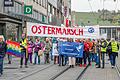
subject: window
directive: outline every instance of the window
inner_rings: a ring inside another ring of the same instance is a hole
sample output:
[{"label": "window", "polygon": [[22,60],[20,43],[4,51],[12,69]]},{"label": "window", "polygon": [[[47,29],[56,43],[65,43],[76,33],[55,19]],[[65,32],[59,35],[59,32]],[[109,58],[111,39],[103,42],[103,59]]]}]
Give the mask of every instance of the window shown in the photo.
[{"label": "window", "polygon": [[44,6],[45,0],[43,0],[43,8]]},{"label": "window", "polygon": [[38,3],[38,1],[40,0],[36,0],[37,5]]},{"label": "window", "polygon": [[35,11],[33,10],[32,18],[35,18]]},{"label": "window", "polygon": [[35,0],[32,1],[35,2]]},{"label": "window", "polygon": [[41,0],[39,0],[39,5],[41,5]]},{"label": "window", "polygon": [[19,13],[22,14],[22,6],[23,5],[19,4],[18,9]]},{"label": "window", "polygon": [[50,12],[52,15],[52,6],[50,4]]},{"label": "window", "polygon": [[47,8],[47,0],[45,0],[45,2],[44,7]]},{"label": "window", "polygon": [[7,13],[9,9],[8,7],[5,7],[5,12]]},{"label": "window", "polygon": [[42,14],[40,14],[40,21],[42,21]]},{"label": "window", "polygon": [[50,5],[48,3],[48,12],[50,12]]},{"label": "window", "polygon": [[45,6],[46,2],[45,4],[46,0],[43,0],[43,7],[45,7]]},{"label": "window", "polygon": [[34,11],[34,16],[35,14],[34,18],[37,19],[38,19],[38,12],[36,11]]},{"label": "window", "polygon": [[43,6],[43,0],[41,0],[41,6]]},{"label": "window", "polygon": [[41,13],[38,13],[38,20],[41,21],[42,21],[42,17]]},{"label": "window", "polygon": [[57,8],[53,7],[53,12],[52,10],[54,16],[55,14],[56,16],[56,9]]}]

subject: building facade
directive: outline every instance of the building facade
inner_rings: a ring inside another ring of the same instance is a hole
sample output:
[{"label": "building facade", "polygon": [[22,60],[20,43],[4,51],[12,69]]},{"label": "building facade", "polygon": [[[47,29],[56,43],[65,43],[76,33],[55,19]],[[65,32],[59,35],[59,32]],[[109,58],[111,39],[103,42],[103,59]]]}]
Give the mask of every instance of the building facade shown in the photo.
[{"label": "building facade", "polygon": [[[19,41],[21,39],[21,35],[22,33],[26,33],[26,22],[31,22],[44,24],[48,24],[52,25],[61,26],[61,24],[66,25],[66,18],[69,22],[70,24],[71,20],[71,0],[12,0],[10,1],[14,1],[14,6],[12,7],[9,6],[5,7],[4,5],[4,1],[9,1],[7,0],[1,0],[0,5],[0,35],[4,35],[6,39],[12,38],[14,40]],[[33,9],[32,10],[32,14],[24,14],[24,7],[25,5],[29,5],[29,6],[31,5]]]},{"label": "building facade", "polygon": [[[12,7],[5,7],[4,4],[4,0],[1,0],[0,5],[0,34],[4,35],[6,39],[8,39],[12,37],[14,41],[15,40],[17,41],[21,39],[21,37],[20,37],[23,32],[25,32],[25,27],[26,29],[25,22],[32,22],[46,24],[48,23],[47,12],[47,5],[48,1],[46,0],[14,0],[14,6]],[[23,6],[26,5],[32,5],[33,7],[32,14],[23,14],[24,7]]]},{"label": "building facade", "polygon": [[70,21],[69,22],[69,26],[71,26],[70,22],[71,24],[71,0],[48,0],[48,23],[52,25],[56,25],[59,26],[63,25],[66,26],[66,20]]}]

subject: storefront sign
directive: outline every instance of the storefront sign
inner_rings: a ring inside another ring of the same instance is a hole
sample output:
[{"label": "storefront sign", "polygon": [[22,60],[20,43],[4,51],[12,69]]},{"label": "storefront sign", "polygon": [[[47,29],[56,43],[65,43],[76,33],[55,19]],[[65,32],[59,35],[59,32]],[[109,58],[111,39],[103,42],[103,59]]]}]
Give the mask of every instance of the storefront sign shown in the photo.
[{"label": "storefront sign", "polygon": [[30,5],[26,5],[28,6],[24,6],[24,14],[32,14],[32,6]]},{"label": "storefront sign", "polygon": [[74,28],[66,27],[68,28],[64,27],[61,27],[49,25],[40,24],[34,23],[29,23],[28,21],[27,26],[27,35],[30,36],[34,36],[49,37],[58,37],[73,38],[94,38],[95,39],[99,37],[99,27],[98,26],[92,27],[94,26],[86,26],[84,29],[83,27],[79,28]]},{"label": "storefront sign", "polygon": [[7,7],[13,7],[14,5],[14,0],[4,0],[4,6]]}]

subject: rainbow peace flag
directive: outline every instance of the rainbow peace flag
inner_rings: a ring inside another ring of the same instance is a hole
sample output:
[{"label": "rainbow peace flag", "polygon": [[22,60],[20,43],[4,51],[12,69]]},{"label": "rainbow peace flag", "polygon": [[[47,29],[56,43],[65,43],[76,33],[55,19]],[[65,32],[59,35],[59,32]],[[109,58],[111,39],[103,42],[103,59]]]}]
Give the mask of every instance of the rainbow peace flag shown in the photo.
[{"label": "rainbow peace flag", "polygon": [[12,41],[7,41],[7,50],[6,54],[8,54],[13,55],[17,57],[22,57],[23,56],[21,52],[20,43]]}]

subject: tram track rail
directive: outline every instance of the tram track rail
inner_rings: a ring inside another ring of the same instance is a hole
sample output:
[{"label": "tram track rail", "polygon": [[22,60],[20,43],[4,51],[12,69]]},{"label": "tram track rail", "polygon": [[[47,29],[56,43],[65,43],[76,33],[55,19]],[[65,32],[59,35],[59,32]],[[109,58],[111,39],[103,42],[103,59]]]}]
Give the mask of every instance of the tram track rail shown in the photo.
[{"label": "tram track rail", "polygon": [[[59,79],[57,80],[61,79],[57,77],[61,77],[59,76],[64,75],[64,73],[70,70],[70,67],[68,67],[62,71],[51,78],[48,80],[56,80]],[[83,77],[81,76],[84,75],[84,74],[88,68],[90,66],[88,65],[81,71],[83,72],[79,72],[81,73],[77,76],[78,77],[73,80],[79,80]],[[64,79],[63,78],[63,80],[64,80]]]},{"label": "tram track rail", "polygon": [[88,64],[85,68],[84,70],[83,68],[83,70],[76,79],[76,80],[80,80],[85,73],[89,66]]},{"label": "tram track rail", "polygon": [[19,79],[20,80],[22,80],[32,75],[34,75],[38,73],[51,67],[55,65],[53,64],[51,65],[46,67],[42,69],[40,69],[30,74]]},{"label": "tram track rail", "polygon": [[115,67],[115,68],[120,79],[120,70],[117,64]]},{"label": "tram track rail", "polygon": [[71,68],[69,67],[68,67],[62,71],[51,78],[48,80],[54,80],[65,72]]},{"label": "tram track rail", "polygon": [[[24,80],[30,78],[32,76],[36,75],[36,74],[39,74],[41,72],[42,73],[43,71],[46,71],[47,69],[50,70],[50,68],[52,68],[55,67],[56,65],[53,64],[53,65],[51,65],[45,68],[41,69],[33,73],[32,73],[30,75],[25,76],[19,79],[19,80]],[[53,80],[55,79],[66,71],[69,70],[70,67],[69,66],[62,70],[59,71],[55,71],[56,72],[56,75],[52,77],[46,78],[46,80]],[[32,79],[29,79],[32,80]],[[54,65],[54,66],[53,66]],[[43,74],[44,74],[44,73]],[[49,73],[48,73],[49,74]],[[45,80],[45,79],[44,80]]]}]

